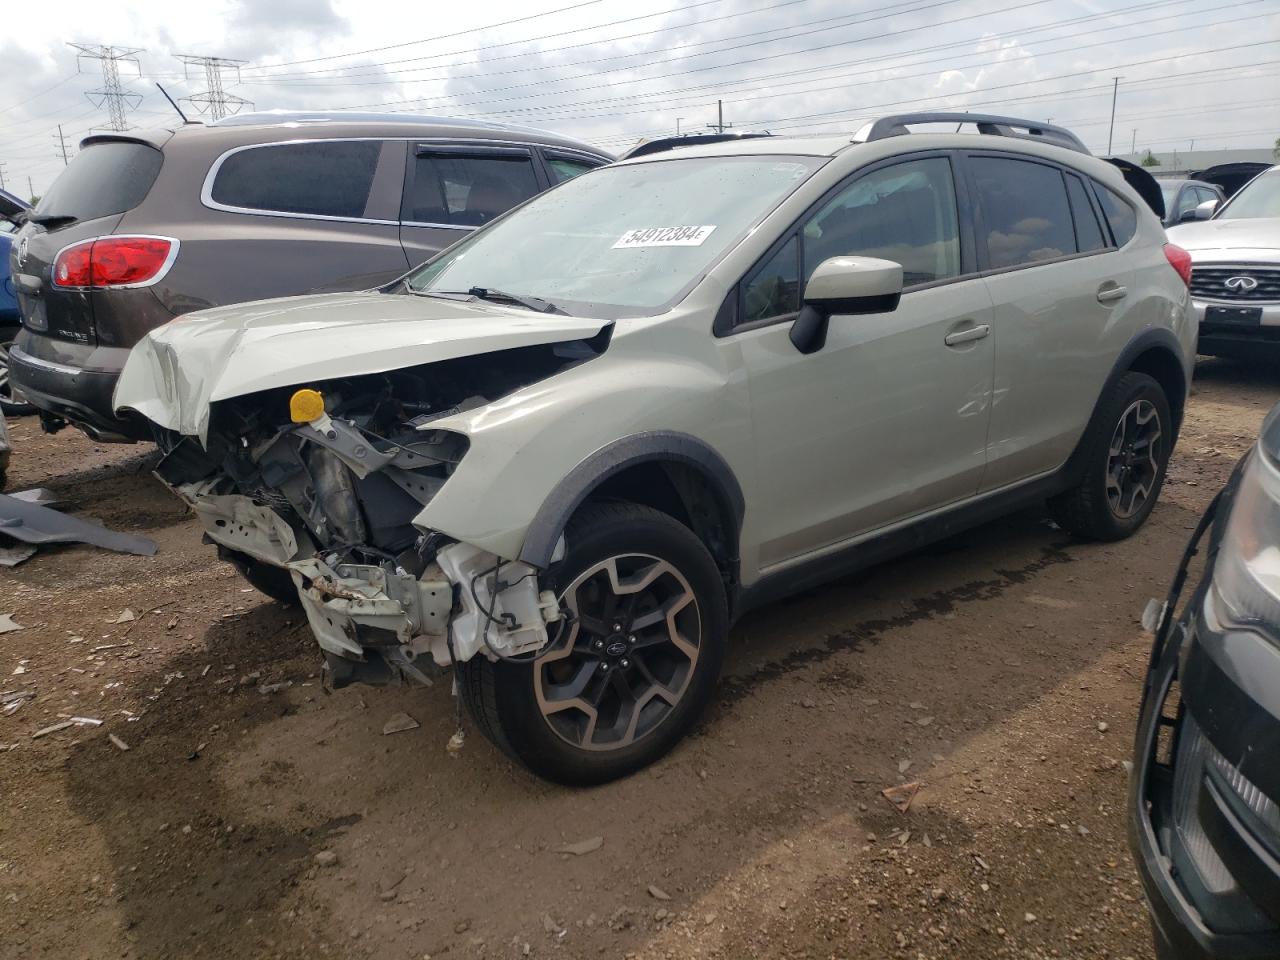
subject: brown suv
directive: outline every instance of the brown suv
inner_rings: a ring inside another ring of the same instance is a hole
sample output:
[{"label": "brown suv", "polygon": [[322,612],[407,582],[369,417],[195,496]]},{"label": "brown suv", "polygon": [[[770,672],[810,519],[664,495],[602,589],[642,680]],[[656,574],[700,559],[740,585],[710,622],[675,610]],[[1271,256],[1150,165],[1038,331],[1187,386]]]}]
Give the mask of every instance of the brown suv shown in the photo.
[{"label": "brown suv", "polygon": [[529,197],[613,158],[582,142],[518,127],[447,119],[341,113],[248,115],[158,132],[91,135],[13,240],[11,268],[24,324],[9,354],[14,388],[38,408],[47,431],[72,423],[100,440],[149,439],[144,423],[115,416],[111,394],[130,349],[144,334],[177,315],[211,306],[312,292],[361,290],[383,285]]}]

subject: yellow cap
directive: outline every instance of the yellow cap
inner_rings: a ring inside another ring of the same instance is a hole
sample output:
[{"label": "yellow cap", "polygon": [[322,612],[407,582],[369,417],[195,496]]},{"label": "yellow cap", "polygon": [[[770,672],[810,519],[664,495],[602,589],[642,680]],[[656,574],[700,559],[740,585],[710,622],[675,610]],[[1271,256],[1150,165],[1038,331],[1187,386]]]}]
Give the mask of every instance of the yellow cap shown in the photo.
[{"label": "yellow cap", "polygon": [[320,392],[309,388],[304,388],[295,392],[290,399],[290,413],[292,421],[296,423],[310,423],[325,414],[324,399]]}]

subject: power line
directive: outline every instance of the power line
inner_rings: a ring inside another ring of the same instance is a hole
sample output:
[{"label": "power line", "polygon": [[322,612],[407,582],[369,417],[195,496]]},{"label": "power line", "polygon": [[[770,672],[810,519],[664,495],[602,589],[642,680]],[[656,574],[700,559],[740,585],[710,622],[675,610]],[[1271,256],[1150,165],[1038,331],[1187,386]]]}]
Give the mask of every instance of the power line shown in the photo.
[{"label": "power line", "polygon": [[[579,33],[602,29],[675,13],[681,13],[704,6],[722,2],[722,0],[697,0],[682,6],[599,24],[514,40],[476,46],[463,49],[397,60],[381,61],[371,64],[356,64],[277,74],[263,75],[258,81],[250,80],[250,84],[262,85],[269,82],[303,79],[311,75],[389,66],[470,55],[513,46],[517,47]],[[593,40],[580,43],[538,50],[541,55],[605,43],[650,36],[676,29],[688,29],[689,23],[634,34]],[[808,3],[812,0],[790,0],[786,2],[696,21],[699,26],[762,11],[770,11],[798,3]],[[527,51],[516,54],[485,58],[490,61],[527,56]],[[424,69],[448,69],[449,64],[439,68],[433,67]],[[389,71],[397,73],[410,71]]]},{"label": "power line", "polygon": [[472,28],[422,39],[398,43],[364,50],[280,63],[263,65],[252,69],[260,71],[282,67],[335,60],[347,57],[360,56],[445,39],[521,23],[598,4],[605,0],[582,0],[582,2],[536,14],[532,14],[494,24]]},{"label": "power line", "polygon": [[[708,88],[731,86],[736,95],[766,90],[776,99],[778,88],[812,82],[813,78],[781,83],[773,82],[779,77],[788,75],[789,71],[754,78],[742,78],[737,81],[709,84],[704,87],[684,87],[687,93],[671,100],[637,103],[639,109],[630,111],[614,109],[604,114],[589,114],[564,112],[587,106],[602,106],[640,100],[645,97],[660,96],[668,91],[663,91],[568,104],[543,105],[458,115],[476,117],[491,116],[512,117],[520,114],[539,113],[539,119],[592,119],[650,112],[657,108],[682,109],[694,105],[688,101],[705,102],[696,91]],[[807,86],[802,90],[780,96],[804,96],[846,88],[848,80],[877,74],[886,69],[900,69],[939,63],[953,64],[951,57],[896,62],[889,67],[839,73],[817,79],[847,81],[824,87]],[[1114,27],[1106,27],[1108,37],[1092,44],[1076,44],[1064,49],[1025,54],[1023,58],[1042,57],[1060,54],[1072,54],[1091,47],[1110,46],[1115,43]],[[1146,32],[1144,39],[1187,30],[1257,18],[1243,17],[1206,24],[1199,22],[1187,26],[1160,32]],[[965,69],[1012,62],[999,53],[996,58],[963,65]],[[1060,37],[1048,38],[1034,43],[1047,43],[1056,40],[1073,40],[1099,31],[1095,28]],[[893,82],[933,77],[937,71],[929,71],[892,77]],[[770,81],[760,86],[742,88],[740,84],[755,79]],[[481,101],[463,106],[508,102],[522,98],[503,98],[495,101]],[[1236,9],[1243,4],[1228,4],[1224,8]],[[856,62],[867,63],[873,61],[864,59]],[[976,53],[967,56],[985,56]],[[923,53],[933,48],[924,48]]]},{"label": "power line", "polygon": [[[961,107],[970,107],[1050,100],[1070,99],[1069,91],[1054,91],[1015,97],[1002,96],[998,99],[969,102],[969,97],[1031,84],[1063,79],[1073,79],[1084,74],[1103,72],[1107,67],[1101,67],[1096,70],[1059,75],[1035,80],[976,88],[964,94],[925,97],[878,103],[798,117],[764,119],[753,121],[753,125],[772,131],[848,124],[849,120],[830,119],[834,114],[853,113],[862,116],[872,115],[874,111],[890,108],[897,109],[921,105],[956,104],[956,100],[964,100]],[[1134,81],[1134,84],[1157,82],[1164,86],[1168,80],[1277,64],[1280,60],[1268,60],[1263,62],[1226,67],[1217,67],[1171,74]],[[600,139],[604,143],[655,135],[661,131],[644,131]],[[1180,59],[1175,56],[1142,63],[1154,63]],[[1102,90],[1112,86],[1108,83],[1084,89]],[[1125,64],[1129,67],[1141,64]]]},{"label": "power line", "polygon": [[247,61],[210,56],[175,54],[175,58],[184,64],[189,76],[190,67],[203,68],[206,82],[206,90],[182,98],[183,102],[190,103],[201,114],[207,113],[215,121],[231,114],[237,113],[246,106],[253,107],[252,102],[233,94],[226,93],[223,81],[223,71],[234,71],[238,82],[241,68]]},{"label": "power line", "polygon": [[129,129],[125,116],[126,112],[136,108],[142,98],[139,94],[127,93],[123,90],[119,72],[119,63],[130,62],[142,73],[136,54],[143,52],[142,48],[121,48],[105,45],[69,43],[77,52],[77,66],[84,59],[100,61],[103,79],[103,89],[85,93],[91,103],[100,108],[105,106],[108,113],[108,125],[111,130],[122,131]]},{"label": "power line", "polygon": [[[447,56],[461,56],[480,53],[492,49],[534,42],[543,37],[484,46],[428,57],[358,66],[363,73],[346,73],[346,77],[418,73],[428,70],[445,70],[448,80],[545,70],[542,64],[499,71],[491,70],[490,65],[496,61],[528,58],[527,50],[485,59],[485,72],[472,74],[456,74],[450,64],[390,71],[384,69],[388,66]],[[836,21],[857,21],[866,22],[951,4],[961,0],[943,0],[906,10],[893,9],[922,3],[924,0],[899,0],[899,2],[875,8],[880,15],[868,18],[863,10],[733,35],[663,47],[663,53],[718,44],[731,40],[753,37],[815,25],[826,25],[829,30]],[[428,77],[413,79],[386,79],[374,81],[351,80],[344,77],[309,77],[302,74],[272,75],[269,81],[320,87],[378,85],[428,82],[445,77]],[[650,38],[658,34],[679,30],[688,30],[690,24],[682,23],[652,30],[538,50],[538,56],[640,38]],[[786,0],[777,3],[696,21],[697,27],[763,12],[773,13],[782,8],[811,2],[811,0]],[[598,58],[560,63],[557,67],[571,67],[654,56],[650,50],[643,50],[635,53],[617,54]],[[662,11],[666,13],[683,12],[716,0],[702,0],[679,9]],[[327,68],[324,72],[340,69],[349,71],[353,68]],[[771,42],[792,37],[777,37],[763,42]],[[694,56],[702,56],[722,51],[708,51]],[[628,22],[624,20],[600,26],[608,26]],[[803,36],[816,31],[791,35]],[[850,26],[855,24],[845,23],[840,26]]]}]

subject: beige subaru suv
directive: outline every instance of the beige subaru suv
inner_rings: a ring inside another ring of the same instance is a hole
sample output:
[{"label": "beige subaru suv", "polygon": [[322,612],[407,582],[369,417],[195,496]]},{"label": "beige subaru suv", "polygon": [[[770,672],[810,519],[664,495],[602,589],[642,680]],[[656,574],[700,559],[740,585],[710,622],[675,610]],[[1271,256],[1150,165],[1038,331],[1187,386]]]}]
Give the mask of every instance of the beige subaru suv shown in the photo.
[{"label": "beige subaru suv", "polygon": [[688,731],[713,694],[732,624],[762,604],[1034,502],[1046,502],[1060,525],[1083,537],[1114,540],[1135,532],[1154,507],[1182,418],[1197,332],[1187,293],[1189,262],[1115,167],[1093,157],[1069,131],[1007,118],[932,114],[882,118],[846,136],[762,138],[656,152],[589,172],[528,201],[383,290],[275,300],[191,313],[153,332],[129,356],[114,402],[151,420],[165,453],[158,474],[192,505],[221,554],[268,594],[302,603],[333,683],[420,681],[445,668],[478,727],[509,755],[554,781],[589,784],[621,776],[661,756]]}]

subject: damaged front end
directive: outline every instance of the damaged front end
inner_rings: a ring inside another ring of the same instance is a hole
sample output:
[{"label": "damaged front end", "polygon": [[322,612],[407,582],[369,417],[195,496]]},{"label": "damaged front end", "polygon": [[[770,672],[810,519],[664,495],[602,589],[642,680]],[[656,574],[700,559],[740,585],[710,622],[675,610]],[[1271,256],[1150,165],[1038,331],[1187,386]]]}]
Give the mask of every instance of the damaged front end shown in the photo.
[{"label": "damaged front end", "polygon": [[443,667],[481,655],[494,659],[531,656],[548,642],[548,625],[562,616],[554,594],[541,588],[539,570],[414,524],[469,451],[469,437],[437,424],[595,356],[603,344],[577,340],[452,359],[406,369],[269,390],[217,402],[211,410],[207,440],[158,429],[163,456],[156,474],[192,506],[211,541],[243,571],[249,563],[288,570],[335,687],[353,682],[388,683],[406,678],[429,684],[423,657]]}]

